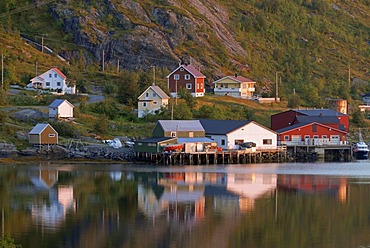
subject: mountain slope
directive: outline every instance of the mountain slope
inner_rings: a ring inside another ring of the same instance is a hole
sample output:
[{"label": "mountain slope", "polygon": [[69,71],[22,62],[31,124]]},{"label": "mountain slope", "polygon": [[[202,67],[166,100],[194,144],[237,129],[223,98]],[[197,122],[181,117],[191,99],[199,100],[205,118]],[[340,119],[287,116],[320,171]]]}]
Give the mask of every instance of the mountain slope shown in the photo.
[{"label": "mountain slope", "polygon": [[[208,83],[225,74],[238,73],[258,81],[258,91],[270,96],[274,94],[276,76],[281,77],[282,83],[279,87],[280,97],[288,99],[294,91],[309,106],[322,106],[325,97],[338,97],[348,99],[358,93],[370,91],[369,85],[365,83],[358,87],[355,82],[369,79],[370,50],[369,46],[370,28],[370,6],[367,0],[335,1],[297,0],[293,1],[277,0],[251,1],[235,0],[228,1],[214,0],[125,0],[79,1],[63,0],[49,1],[5,0],[2,7],[11,2],[14,2],[0,17],[5,29],[16,29],[31,36],[38,37],[43,33],[45,42],[71,61],[72,65],[86,68],[87,63],[102,66],[103,56],[106,67],[114,67],[118,64],[125,69],[147,69],[154,65],[173,70],[181,59],[200,68],[207,77]],[[26,4],[32,6],[36,4],[40,7],[32,11],[22,11],[15,14],[11,13]]]}]

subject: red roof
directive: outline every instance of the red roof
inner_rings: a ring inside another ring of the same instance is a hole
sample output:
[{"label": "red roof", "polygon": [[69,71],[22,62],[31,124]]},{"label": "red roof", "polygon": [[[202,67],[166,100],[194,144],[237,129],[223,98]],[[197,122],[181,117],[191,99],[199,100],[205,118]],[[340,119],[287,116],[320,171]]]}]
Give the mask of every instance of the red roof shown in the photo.
[{"label": "red roof", "polygon": [[58,68],[54,67],[55,68],[51,68],[56,72],[62,77],[65,79],[67,78]]},{"label": "red roof", "polygon": [[196,78],[204,78],[206,77],[193,66],[192,65],[188,65],[182,64],[184,65],[181,65],[169,74],[167,77],[168,78],[175,72],[181,68],[183,68],[191,74]]}]

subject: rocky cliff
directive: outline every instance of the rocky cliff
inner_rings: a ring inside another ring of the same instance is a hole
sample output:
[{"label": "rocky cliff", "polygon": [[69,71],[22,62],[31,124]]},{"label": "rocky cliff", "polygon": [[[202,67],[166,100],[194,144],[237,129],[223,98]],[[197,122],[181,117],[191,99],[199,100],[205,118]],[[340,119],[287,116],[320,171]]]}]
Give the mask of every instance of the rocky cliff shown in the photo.
[{"label": "rocky cliff", "polygon": [[[171,68],[175,67],[181,59],[196,65],[204,64],[216,66],[216,62],[213,53],[215,43],[228,55],[235,56],[245,56],[246,52],[234,38],[227,24],[229,20],[228,12],[220,5],[213,1],[208,1],[191,0],[184,5],[183,1],[170,0],[166,1],[156,1],[162,4],[151,3],[147,1],[117,0],[92,1],[86,0],[76,5],[73,0],[65,0],[49,7],[56,20],[62,21],[62,27],[65,32],[73,35],[73,41],[83,49],[64,51],[64,56],[69,59],[83,55],[85,62],[102,61],[103,51],[106,64],[116,65],[118,61],[122,67],[131,69],[146,68],[155,65]],[[198,57],[192,57],[191,47],[201,51],[202,55]]]}]

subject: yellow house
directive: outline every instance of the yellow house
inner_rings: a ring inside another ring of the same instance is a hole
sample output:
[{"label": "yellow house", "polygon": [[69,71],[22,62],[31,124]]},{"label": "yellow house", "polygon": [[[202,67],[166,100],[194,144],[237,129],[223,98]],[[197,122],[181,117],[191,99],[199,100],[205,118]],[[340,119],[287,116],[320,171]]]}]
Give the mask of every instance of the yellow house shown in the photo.
[{"label": "yellow house", "polygon": [[219,95],[227,95],[240,98],[250,99],[252,98],[255,91],[255,82],[252,80],[236,74],[233,76],[227,76],[220,79],[214,82],[213,81],[214,87],[214,94]]},{"label": "yellow house", "polygon": [[159,112],[161,108],[167,106],[170,98],[159,86],[152,85],[147,88],[138,98],[138,117],[141,118],[145,116],[145,115],[149,113],[151,114],[155,114]]}]

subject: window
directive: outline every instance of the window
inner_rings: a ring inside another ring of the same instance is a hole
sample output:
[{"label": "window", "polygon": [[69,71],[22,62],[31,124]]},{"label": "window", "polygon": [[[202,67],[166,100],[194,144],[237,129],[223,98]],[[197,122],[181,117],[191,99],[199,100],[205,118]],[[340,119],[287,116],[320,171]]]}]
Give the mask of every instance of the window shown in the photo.
[{"label": "window", "polygon": [[192,85],[193,84],[189,83],[187,84],[186,85],[187,90],[188,89],[192,89]]},{"label": "window", "polygon": [[305,139],[309,139],[311,137],[309,135],[305,135],[304,137]]},{"label": "window", "polygon": [[190,74],[185,74],[185,80],[190,80]]},{"label": "window", "polygon": [[221,145],[225,145],[226,143],[225,139],[222,139],[221,141]]},{"label": "window", "polygon": [[48,137],[51,138],[55,137],[55,134],[49,134]]},{"label": "window", "polygon": [[184,68],[180,68],[180,71],[184,71]]},{"label": "window", "polygon": [[289,141],[289,135],[284,135],[284,139],[285,141]]},{"label": "window", "polygon": [[189,132],[189,138],[193,138],[194,137],[194,133],[193,132]]},{"label": "window", "polygon": [[314,139],[318,139],[320,137],[318,135],[314,135],[313,137]]},{"label": "window", "polygon": [[203,88],[203,84],[201,82],[200,87],[202,90]]},{"label": "window", "polygon": [[174,74],[174,80],[179,80],[180,77],[179,74]]},{"label": "window", "polygon": [[145,97],[149,97],[149,93],[147,93],[146,92]]},{"label": "window", "polygon": [[176,132],[171,132],[171,137],[176,137],[177,136]]},{"label": "window", "polygon": [[144,103],[143,101],[143,107],[146,107],[147,106],[145,101]]},{"label": "window", "polygon": [[245,89],[247,88],[247,84],[244,84],[242,85],[244,90]]},{"label": "window", "polygon": [[327,135],[322,135],[323,140],[324,139],[327,139]]},{"label": "window", "polygon": [[61,82],[57,82],[57,86],[61,86]]},{"label": "window", "polygon": [[54,77],[57,78],[57,74],[54,74]]},{"label": "window", "polygon": [[152,103],[155,105],[158,103],[155,101]]},{"label": "window", "polygon": [[263,139],[263,145],[272,145],[272,139]]},{"label": "window", "polygon": [[157,97],[157,94],[155,93],[153,93],[153,97]]},{"label": "window", "polygon": [[50,87],[50,82],[46,82],[46,86],[49,87]]},{"label": "window", "polygon": [[317,124],[313,124],[312,127],[312,132],[317,132]]},{"label": "window", "polygon": [[237,138],[234,142],[235,146],[236,145],[243,143],[245,141],[242,139],[238,140]]},{"label": "window", "polygon": [[52,74],[49,74],[49,78],[52,78]]}]

